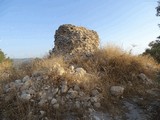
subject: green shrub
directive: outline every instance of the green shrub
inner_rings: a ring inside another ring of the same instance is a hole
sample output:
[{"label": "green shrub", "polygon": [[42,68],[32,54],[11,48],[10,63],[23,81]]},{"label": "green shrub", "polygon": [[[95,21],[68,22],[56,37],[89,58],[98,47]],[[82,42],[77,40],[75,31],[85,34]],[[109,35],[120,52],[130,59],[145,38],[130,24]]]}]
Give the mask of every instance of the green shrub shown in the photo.
[{"label": "green shrub", "polygon": [[0,63],[2,63],[5,59],[6,58],[5,55],[1,49],[0,50]]},{"label": "green shrub", "polygon": [[151,48],[146,49],[146,51],[142,54],[146,55],[149,55],[153,57],[156,61],[160,63],[160,40],[154,40],[156,41],[151,41],[153,42],[149,43],[149,47]]}]

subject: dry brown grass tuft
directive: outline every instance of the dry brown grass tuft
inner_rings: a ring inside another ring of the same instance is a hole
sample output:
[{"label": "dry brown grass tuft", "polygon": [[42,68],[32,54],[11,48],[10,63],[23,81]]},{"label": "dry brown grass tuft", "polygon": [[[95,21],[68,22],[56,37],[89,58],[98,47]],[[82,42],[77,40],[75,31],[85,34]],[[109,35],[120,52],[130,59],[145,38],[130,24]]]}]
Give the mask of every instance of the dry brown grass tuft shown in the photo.
[{"label": "dry brown grass tuft", "polygon": [[66,64],[63,59],[63,56],[57,56],[59,57],[53,56],[51,57],[53,58],[48,58],[50,59],[46,58],[38,60],[35,60],[33,63],[33,70],[42,70],[46,69],[50,70],[54,68],[56,66],[66,67]]},{"label": "dry brown grass tuft", "polygon": [[0,64],[0,71],[1,73],[8,70],[11,66],[11,62],[9,61],[5,61],[1,63]]},{"label": "dry brown grass tuft", "polygon": [[120,83],[122,82],[132,81],[132,77],[135,75],[138,75],[139,73],[143,73],[150,77],[152,77],[153,73],[157,71],[158,68],[159,70],[159,66],[151,57],[147,56],[143,56],[133,55],[127,52],[116,46],[115,46],[111,45],[113,46],[108,46],[104,48],[100,49],[93,54],[92,56],[88,57],[83,57],[77,56],[73,58],[70,62],[71,64],[75,64],[82,67],[88,71],[89,72],[97,74],[101,77],[106,75],[106,79],[107,81],[107,77],[112,78],[112,80],[115,80]]},{"label": "dry brown grass tuft", "polygon": [[2,61],[4,62],[0,63],[0,92],[1,94],[2,87],[2,83],[8,79],[9,79],[9,75],[11,72],[12,67],[12,63],[9,61]]}]

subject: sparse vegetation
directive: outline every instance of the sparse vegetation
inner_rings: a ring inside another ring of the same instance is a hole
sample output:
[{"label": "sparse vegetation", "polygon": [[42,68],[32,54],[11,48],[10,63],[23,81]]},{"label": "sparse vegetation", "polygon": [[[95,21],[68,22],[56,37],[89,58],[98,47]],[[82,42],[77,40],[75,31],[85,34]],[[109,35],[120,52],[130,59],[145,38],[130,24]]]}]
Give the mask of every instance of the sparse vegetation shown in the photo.
[{"label": "sparse vegetation", "polygon": [[160,63],[160,40],[155,40],[157,41],[151,41],[153,42],[149,43],[149,47],[151,48],[146,49],[146,51],[142,54],[146,55],[149,55],[153,57],[156,61]]},{"label": "sparse vegetation", "polygon": [[[148,46],[151,48],[147,48],[143,54],[145,55],[149,55],[155,59],[156,61],[160,63],[160,35],[159,37],[158,35],[157,40],[150,42]],[[156,16],[158,16],[159,18],[160,14],[160,1],[156,1],[158,2],[158,6],[156,8],[157,12]],[[160,28],[160,23],[159,26]]]},{"label": "sparse vegetation", "polygon": [[6,55],[2,52],[4,51],[0,50],[0,81],[1,83],[2,79],[8,76],[8,74],[10,71],[12,67],[12,61],[8,58],[6,58]]},{"label": "sparse vegetation", "polygon": [[[87,56],[80,56],[82,55],[73,56],[68,59],[62,56],[53,56],[50,58],[38,59],[27,65],[23,65],[18,69],[11,69],[14,70],[10,73],[10,80],[22,79],[26,75],[32,76],[37,71],[41,71],[43,74],[43,76],[48,76],[47,80],[42,84],[47,85],[59,85],[61,80],[66,80],[71,85],[77,83],[85,92],[89,93],[97,86],[102,93],[104,99],[101,99],[101,103],[103,107],[100,109],[109,111],[112,113],[117,109],[118,112],[120,105],[115,105],[115,102],[120,102],[119,98],[112,97],[112,96],[109,92],[110,87],[114,85],[120,85],[125,87],[125,91],[123,97],[127,98],[131,98],[135,95],[143,96],[147,98],[146,88],[147,90],[155,85],[145,85],[137,76],[141,73],[143,73],[154,81],[155,75],[160,68],[158,63],[153,59],[148,56],[141,56],[133,55],[127,52],[116,46],[111,45],[96,51],[93,55]],[[61,106],[60,105],[60,109],[56,110],[47,105],[43,108],[37,108],[36,105],[31,102],[24,102],[17,96],[16,92],[12,91],[5,98],[1,100],[0,104],[1,108],[0,113],[0,117],[4,116],[8,119],[40,119],[38,116],[32,116],[30,112],[34,112],[35,115],[39,115],[38,111],[43,110],[47,111],[46,115],[48,118],[61,119],[61,115],[66,112],[68,108]],[[81,77],[70,74],[70,69],[71,64],[76,68],[78,67],[83,68],[91,76],[87,77],[86,75]],[[83,109],[75,109],[78,116],[83,116]],[[64,72],[65,70],[65,74],[60,74]],[[4,65],[6,68],[7,64]],[[9,78],[4,78],[8,80]],[[132,84],[132,86],[129,85]]]}]

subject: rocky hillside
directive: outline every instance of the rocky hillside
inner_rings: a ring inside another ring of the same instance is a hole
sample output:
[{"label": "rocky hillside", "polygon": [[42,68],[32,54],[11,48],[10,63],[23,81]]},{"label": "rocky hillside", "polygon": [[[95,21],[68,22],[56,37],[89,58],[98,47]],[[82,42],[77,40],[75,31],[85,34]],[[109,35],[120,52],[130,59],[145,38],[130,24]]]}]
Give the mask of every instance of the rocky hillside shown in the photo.
[{"label": "rocky hillside", "polygon": [[34,60],[25,66],[21,66],[18,70],[12,67],[8,70],[4,70],[0,75],[0,118],[3,120],[159,120],[160,118],[159,114],[160,110],[159,108],[160,104],[160,88],[159,84],[160,78],[159,74],[160,70],[160,65],[156,63],[153,59],[147,56],[136,56],[129,53],[116,46],[108,46],[105,48],[98,48],[99,44],[99,38],[96,32],[87,29],[83,27],[78,27],[71,25],[63,25],[56,31],[55,40],[55,47],[48,58]]}]

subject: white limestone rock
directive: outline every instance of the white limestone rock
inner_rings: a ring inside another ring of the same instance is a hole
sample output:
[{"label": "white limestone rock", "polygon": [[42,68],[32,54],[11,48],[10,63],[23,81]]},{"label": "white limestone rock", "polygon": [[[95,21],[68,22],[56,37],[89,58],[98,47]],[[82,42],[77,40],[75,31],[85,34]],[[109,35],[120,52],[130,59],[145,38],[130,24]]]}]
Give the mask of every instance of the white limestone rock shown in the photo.
[{"label": "white limestone rock", "polygon": [[41,116],[43,116],[47,113],[45,111],[41,110],[40,112]]},{"label": "white limestone rock", "polygon": [[79,75],[81,77],[85,75],[86,73],[86,71],[82,68],[76,68],[75,70],[77,75]]},{"label": "white limestone rock", "polygon": [[58,93],[59,89],[57,88],[53,88],[52,90],[52,94],[55,95]]},{"label": "white limestone rock", "polygon": [[63,81],[62,84],[61,93],[66,93],[68,89],[67,82],[68,81]]},{"label": "white limestone rock", "polygon": [[153,84],[152,80],[147,77],[144,73],[141,73],[137,76],[142,80],[144,80],[142,81],[146,84]]},{"label": "white limestone rock", "polygon": [[81,106],[80,102],[78,101],[77,100],[75,104],[76,108],[80,108]]},{"label": "white limestone rock", "polygon": [[71,71],[72,72],[74,72],[74,66],[72,64],[69,68]]},{"label": "white limestone rock", "polygon": [[110,89],[111,94],[114,96],[119,96],[123,95],[124,89],[124,87],[120,86],[112,86]]},{"label": "white limestone rock", "polygon": [[57,103],[53,105],[53,108],[58,109],[59,109],[59,104]]},{"label": "white limestone rock", "polygon": [[97,102],[98,102],[99,98],[97,96],[95,97],[91,97],[91,99],[90,99],[92,103]]},{"label": "white limestone rock", "polygon": [[58,67],[57,70],[57,74],[61,76],[61,75],[65,74],[65,71],[63,67]]},{"label": "white limestone rock", "polygon": [[19,97],[24,100],[28,100],[27,101],[31,99],[31,95],[26,93],[23,94]]},{"label": "white limestone rock", "polygon": [[57,103],[57,101],[54,97],[51,101],[51,105],[52,103],[53,105]]},{"label": "white limestone rock", "polygon": [[42,106],[46,105],[44,104],[48,102],[47,101],[46,99],[41,99],[39,103],[38,101],[38,105]]},{"label": "white limestone rock", "polygon": [[76,91],[80,91],[80,87],[78,85],[74,85],[74,90]]},{"label": "white limestone rock", "polygon": [[19,83],[18,84],[22,82],[22,81],[18,79],[19,80],[15,80],[15,83]]},{"label": "white limestone rock", "polygon": [[30,78],[27,74],[22,80],[24,83],[29,80],[30,80]]},{"label": "white limestone rock", "polygon": [[98,101],[97,103],[94,103],[94,107],[99,108],[101,107],[101,105]]},{"label": "white limestone rock", "polygon": [[70,96],[70,98],[76,98],[78,96],[78,92],[74,90],[71,88],[70,88],[68,92]]},{"label": "white limestone rock", "polygon": [[96,96],[100,94],[97,89],[95,89],[91,91],[91,95],[94,96]]}]

